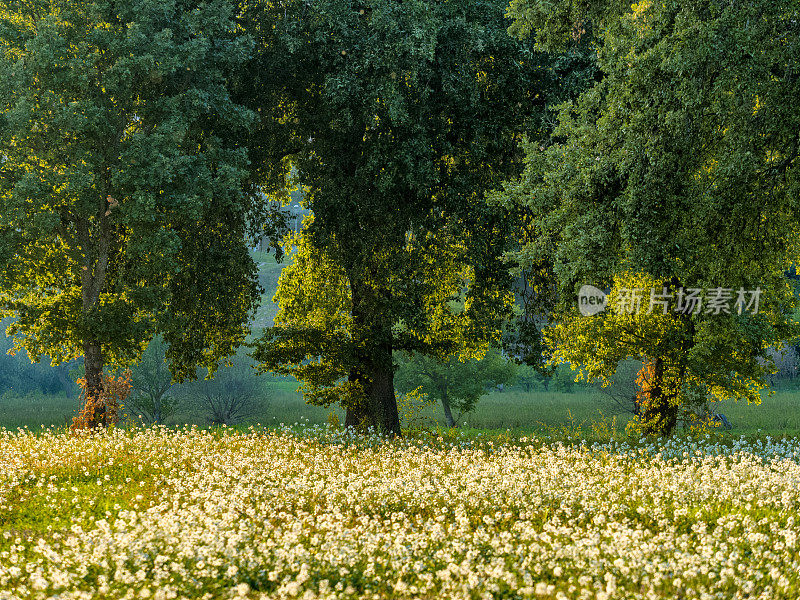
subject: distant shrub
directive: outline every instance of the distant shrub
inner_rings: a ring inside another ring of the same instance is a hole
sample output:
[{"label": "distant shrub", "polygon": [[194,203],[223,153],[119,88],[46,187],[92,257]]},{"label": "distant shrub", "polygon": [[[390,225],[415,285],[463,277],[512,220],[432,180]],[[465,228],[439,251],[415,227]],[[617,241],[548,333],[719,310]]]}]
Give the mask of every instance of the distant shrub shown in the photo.
[{"label": "distant shrub", "polygon": [[575,384],[575,372],[567,365],[559,365],[552,378],[550,386],[550,390],[566,393],[570,393],[574,390]]}]

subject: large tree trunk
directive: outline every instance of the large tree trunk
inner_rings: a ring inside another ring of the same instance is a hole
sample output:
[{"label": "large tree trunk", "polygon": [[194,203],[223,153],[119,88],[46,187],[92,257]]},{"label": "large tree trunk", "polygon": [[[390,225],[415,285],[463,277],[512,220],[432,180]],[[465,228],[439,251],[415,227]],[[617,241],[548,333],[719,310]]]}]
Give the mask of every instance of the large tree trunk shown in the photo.
[{"label": "large tree trunk", "polygon": [[[686,373],[685,358],[694,344],[695,328],[691,313],[674,313],[671,315],[681,323],[682,335],[677,347],[667,347],[662,356],[652,361],[650,389],[645,397],[635,404],[636,414],[644,426],[644,433],[663,435],[669,435],[675,430],[680,412],[680,396]],[[681,288],[681,282],[676,276],[663,284],[666,289],[673,291]],[[646,363],[642,371],[648,368]]]},{"label": "large tree trunk", "polygon": [[678,390],[673,389],[675,385],[670,385],[665,379],[665,367],[663,359],[658,358],[653,361],[652,383],[646,399],[641,406],[641,419],[645,426],[645,432],[649,434],[670,435],[677,424],[679,409],[677,398]]},{"label": "large tree trunk", "polygon": [[361,429],[372,427],[377,431],[387,435],[401,435],[398,409],[394,388],[394,367],[392,357],[392,341],[391,324],[376,300],[374,291],[367,286],[351,278],[352,310],[355,340],[360,348],[357,355],[357,363],[351,371],[349,376],[350,382],[361,384],[365,396],[358,405],[348,407],[344,425]]},{"label": "large tree trunk", "polygon": [[363,388],[365,396],[357,406],[351,406],[347,408],[345,422],[346,427],[353,427],[362,431],[369,427],[383,434],[396,436],[401,434],[398,408],[394,388],[394,371],[392,360],[391,348],[377,346],[369,356],[364,356],[362,368],[351,370],[350,381],[360,384]]},{"label": "large tree trunk", "polygon": [[385,434],[396,436],[401,434],[397,402],[394,387],[394,371],[391,346],[380,345],[375,350],[372,358],[368,381],[366,387],[367,394],[374,418],[373,422],[378,430]]},{"label": "large tree trunk", "polygon": [[[99,226],[94,233],[88,219],[80,219],[76,222],[79,237],[84,255],[81,278],[82,310],[85,319],[91,320],[98,308],[102,291],[104,287],[109,260],[112,235],[110,219],[111,210],[111,196],[99,199],[97,218]],[[91,398],[103,398],[103,375],[104,361],[100,341],[96,339],[84,339],[84,359],[87,401]],[[107,424],[108,417],[104,404],[98,404],[89,419],[90,426],[95,427]]]}]

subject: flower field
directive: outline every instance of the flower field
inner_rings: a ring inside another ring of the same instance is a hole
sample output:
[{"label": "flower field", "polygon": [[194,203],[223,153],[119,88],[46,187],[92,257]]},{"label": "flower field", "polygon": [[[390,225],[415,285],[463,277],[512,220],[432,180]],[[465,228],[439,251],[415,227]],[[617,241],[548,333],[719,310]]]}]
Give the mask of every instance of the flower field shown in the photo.
[{"label": "flower field", "polygon": [[800,558],[797,521],[800,502],[800,441],[726,442],[675,440],[659,445],[617,443],[567,445],[535,439],[491,440],[427,438],[395,442],[314,428],[297,431],[210,432],[189,428],[177,431],[161,429],[117,430],[89,436],[0,431],[0,600],[39,598],[484,598],[703,598],[800,598]]}]

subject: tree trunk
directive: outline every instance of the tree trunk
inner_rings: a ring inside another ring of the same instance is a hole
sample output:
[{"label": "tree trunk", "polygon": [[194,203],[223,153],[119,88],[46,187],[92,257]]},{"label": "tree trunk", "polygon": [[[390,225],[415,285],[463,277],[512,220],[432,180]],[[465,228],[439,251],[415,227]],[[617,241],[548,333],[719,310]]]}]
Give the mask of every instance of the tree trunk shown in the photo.
[{"label": "tree trunk", "polygon": [[[87,402],[89,398],[103,398],[103,372],[104,362],[100,344],[93,339],[84,343],[84,360],[86,388],[85,387]],[[89,421],[90,427],[106,426],[107,416],[104,404],[97,404]]]},{"label": "tree trunk", "polygon": [[[652,362],[653,367],[651,387],[646,397],[635,403],[635,412],[644,426],[644,433],[663,435],[670,435],[676,427],[680,411],[679,405],[681,389],[685,379],[687,367],[685,359],[694,344],[695,326],[691,314],[683,313],[673,313],[673,317],[679,321],[683,333],[678,345],[665,348],[662,352],[662,356]],[[676,276],[662,284],[668,290],[676,290],[683,286]],[[646,363],[642,370],[647,368]]]},{"label": "tree trunk", "polygon": [[363,431],[369,426],[379,432],[393,436],[400,435],[399,414],[393,388],[389,390],[392,384],[388,378],[384,376],[379,379],[377,383],[373,383],[367,386],[367,406],[355,408],[350,407],[346,410],[345,427],[352,427]]},{"label": "tree trunk", "polygon": [[392,338],[391,325],[376,299],[374,290],[351,277],[352,310],[354,333],[354,340],[358,345],[357,364],[351,371],[349,376],[350,382],[359,383],[363,388],[366,397],[356,406],[347,407],[345,425],[362,430],[366,427],[372,427],[383,434],[394,436],[401,434],[398,408],[394,388],[394,368],[392,356]]},{"label": "tree trunk", "polygon": [[379,346],[373,357],[368,383],[366,387],[367,394],[374,417],[375,427],[384,434],[399,436],[401,432],[400,428],[399,415],[394,387],[394,371],[391,347]]},{"label": "tree trunk", "polygon": [[456,427],[456,423],[452,413],[448,397],[446,391],[441,396],[442,404],[444,411],[445,416],[448,426],[452,428]]},{"label": "tree trunk", "polygon": [[641,418],[642,405],[642,401],[639,393],[634,392],[632,400],[633,406],[633,415],[638,418]]},{"label": "tree trunk", "polygon": [[391,349],[383,348],[376,348],[371,356],[364,360],[363,370],[351,370],[350,381],[359,383],[363,386],[365,397],[362,403],[357,406],[347,407],[344,426],[355,428],[364,431],[368,426],[386,435],[396,436],[401,434],[398,408],[393,384],[394,370],[391,360]]},{"label": "tree trunk", "polygon": [[[88,219],[79,219],[76,223],[80,242],[84,253],[81,280],[82,310],[85,319],[90,320],[95,315],[100,302],[101,293],[104,287],[109,261],[112,235],[110,217],[110,195],[98,199],[98,211],[96,216],[99,223],[99,229],[93,233]],[[103,398],[103,375],[104,361],[100,341],[96,339],[84,339],[84,361],[87,398]],[[90,427],[95,427],[108,424],[105,404],[97,406],[89,420]]]},{"label": "tree trunk", "polygon": [[669,435],[674,429],[677,423],[679,407],[675,397],[677,390],[670,390],[668,384],[665,380],[665,368],[663,359],[657,358],[653,363],[654,368],[653,381],[646,400],[641,408],[641,418],[645,426],[645,432],[651,434]]}]

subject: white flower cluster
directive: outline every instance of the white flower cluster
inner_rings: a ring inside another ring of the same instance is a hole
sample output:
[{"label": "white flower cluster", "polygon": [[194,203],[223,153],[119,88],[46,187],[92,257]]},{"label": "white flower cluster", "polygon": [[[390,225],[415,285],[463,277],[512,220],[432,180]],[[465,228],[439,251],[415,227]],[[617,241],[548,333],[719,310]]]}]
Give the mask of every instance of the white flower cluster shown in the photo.
[{"label": "white flower cluster", "polygon": [[[0,431],[0,599],[157,598],[396,598],[699,599],[800,598],[800,551],[797,516],[800,499],[800,441],[729,442],[673,441],[662,444],[566,445],[525,438],[511,442],[395,442],[340,433],[279,431],[242,433],[154,429],[77,436]],[[30,516],[44,511],[53,522],[38,531]]]}]

